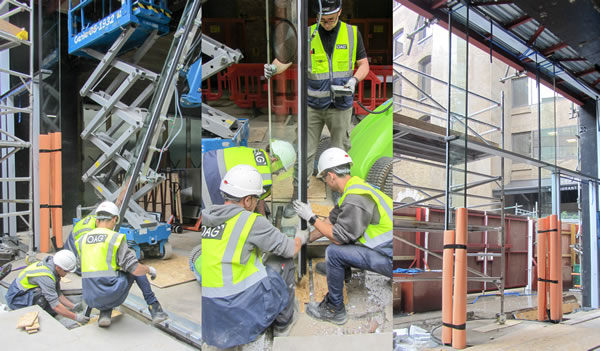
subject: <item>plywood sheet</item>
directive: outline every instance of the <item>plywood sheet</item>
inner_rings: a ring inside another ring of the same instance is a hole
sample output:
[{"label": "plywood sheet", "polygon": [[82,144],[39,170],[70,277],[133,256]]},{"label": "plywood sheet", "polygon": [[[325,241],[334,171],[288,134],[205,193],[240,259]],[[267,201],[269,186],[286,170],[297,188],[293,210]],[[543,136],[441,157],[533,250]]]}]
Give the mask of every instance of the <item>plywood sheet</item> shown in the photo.
[{"label": "plywood sheet", "polygon": [[[122,315],[122,312],[113,309],[111,315],[111,319]],[[96,316],[92,316],[87,324],[92,324],[97,322],[99,318],[99,315],[94,315]]]},{"label": "plywood sheet", "polygon": [[17,322],[16,328],[23,328],[32,326],[34,324],[38,317],[38,313],[37,311],[33,311],[25,314],[21,316]]},{"label": "plywood sheet", "polygon": [[[274,175],[273,184],[273,197],[274,201],[288,201],[292,198],[293,192],[293,177],[289,176],[282,178]],[[310,201],[315,200],[323,200],[327,198],[326,184],[322,181],[313,176],[311,179],[310,184],[308,190],[308,198]]]},{"label": "plywood sheet", "polygon": [[310,301],[309,275],[307,274],[302,277],[301,281],[297,283],[295,293],[295,295],[299,303],[299,309],[302,314],[305,310],[305,304],[309,303]]},{"label": "plywood sheet", "polygon": [[333,205],[329,205],[313,204],[311,203],[312,210],[315,215],[325,217],[329,217],[329,215],[331,211],[334,207]]},{"label": "plywood sheet", "polygon": [[473,329],[475,331],[481,332],[483,333],[508,327],[521,323],[521,321],[513,320],[506,320],[504,324],[500,324],[494,323],[477,328]]},{"label": "plywood sheet", "polygon": [[184,283],[195,280],[195,276],[189,267],[188,257],[175,254],[171,258],[166,260],[158,259],[145,259],[142,263],[154,267],[157,271],[157,276],[155,280],[150,280],[151,284],[160,288],[164,288]]}]

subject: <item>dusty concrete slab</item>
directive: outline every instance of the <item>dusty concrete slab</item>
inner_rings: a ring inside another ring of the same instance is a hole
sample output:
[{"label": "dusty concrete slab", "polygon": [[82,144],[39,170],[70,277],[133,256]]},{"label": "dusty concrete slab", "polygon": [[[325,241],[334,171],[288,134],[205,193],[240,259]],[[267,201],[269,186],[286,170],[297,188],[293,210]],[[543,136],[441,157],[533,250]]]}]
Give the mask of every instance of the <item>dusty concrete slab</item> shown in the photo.
[{"label": "dusty concrete slab", "polygon": [[381,334],[369,334],[334,336],[336,335],[320,336],[288,337],[275,337],[273,345],[273,351],[338,351],[361,350],[392,350],[392,333],[383,333]]},{"label": "dusty concrete slab", "polygon": [[[38,351],[53,350],[80,350],[84,348],[89,351],[113,349],[128,350],[151,350],[163,348],[167,350],[192,350],[194,349],[172,338],[152,327],[128,315],[123,315],[114,319],[113,324],[108,328],[100,328],[95,324],[85,326],[71,330],[66,329],[63,325],[37,306],[33,306],[0,314],[0,330],[2,330],[2,350],[34,349]],[[21,330],[15,329],[16,323],[20,316],[31,311],[39,311],[39,317],[40,329],[38,333],[30,335]]]}]

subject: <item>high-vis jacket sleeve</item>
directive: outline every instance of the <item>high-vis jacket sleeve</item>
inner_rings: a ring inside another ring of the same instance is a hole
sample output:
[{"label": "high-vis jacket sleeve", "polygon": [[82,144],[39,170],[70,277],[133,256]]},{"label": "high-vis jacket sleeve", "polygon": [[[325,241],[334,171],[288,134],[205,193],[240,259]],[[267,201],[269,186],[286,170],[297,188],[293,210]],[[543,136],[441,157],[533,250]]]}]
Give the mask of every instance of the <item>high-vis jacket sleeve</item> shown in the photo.
[{"label": "high-vis jacket sleeve", "polygon": [[379,214],[375,203],[368,196],[364,195],[348,194],[340,207],[340,211],[336,222],[333,226],[333,237],[339,242],[345,244],[352,243],[361,237],[370,223],[377,223],[379,220]]}]

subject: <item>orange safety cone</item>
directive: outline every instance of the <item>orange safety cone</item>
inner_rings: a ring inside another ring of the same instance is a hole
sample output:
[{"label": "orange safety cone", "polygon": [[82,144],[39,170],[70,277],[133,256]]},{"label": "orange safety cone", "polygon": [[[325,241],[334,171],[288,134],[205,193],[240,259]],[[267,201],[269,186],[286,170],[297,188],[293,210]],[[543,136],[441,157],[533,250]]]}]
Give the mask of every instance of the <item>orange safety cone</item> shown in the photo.
[{"label": "orange safety cone", "polygon": [[452,332],[452,347],[456,349],[464,349],[466,346],[466,311],[467,289],[467,220],[468,213],[466,208],[459,208],[456,212],[455,261],[454,294],[452,320],[453,327]]},{"label": "orange safety cone", "polygon": [[443,268],[442,275],[442,320],[443,324],[442,329],[442,343],[445,345],[451,345],[452,341],[452,330],[451,326],[453,322],[452,315],[453,304],[452,297],[453,276],[454,256],[455,232],[451,230],[446,230],[444,234]]},{"label": "orange safety cone", "polygon": [[547,305],[546,282],[547,278],[546,264],[547,241],[548,227],[548,218],[538,218],[537,251],[537,255],[538,291],[537,300],[538,302],[537,321],[546,321]]},{"label": "orange safety cone", "polygon": [[50,153],[52,166],[51,173],[51,179],[52,183],[50,204],[52,217],[52,232],[55,238],[57,249],[63,248],[62,225],[63,220],[62,211],[62,140],[60,131],[54,133],[50,133],[52,152]]},{"label": "orange safety cone", "polygon": [[559,287],[559,279],[561,266],[560,262],[562,258],[560,250],[560,239],[557,216],[551,214],[549,224],[549,235],[550,279],[550,319],[555,322],[560,322],[560,306],[562,303],[562,293]]},{"label": "orange safety cone", "polygon": [[49,252],[50,244],[50,212],[49,208],[50,198],[50,155],[48,152],[51,146],[50,136],[46,135],[39,135],[39,147],[40,151],[39,158],[39,188],[40,210],[40,222],[39,245],[40,252],[46,253]]}]

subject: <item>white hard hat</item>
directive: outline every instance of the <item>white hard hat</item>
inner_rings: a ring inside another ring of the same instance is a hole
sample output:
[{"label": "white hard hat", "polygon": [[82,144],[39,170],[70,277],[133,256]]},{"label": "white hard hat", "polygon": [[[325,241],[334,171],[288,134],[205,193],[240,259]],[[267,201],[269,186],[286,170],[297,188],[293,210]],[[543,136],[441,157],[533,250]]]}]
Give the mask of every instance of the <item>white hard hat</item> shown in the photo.
[{"label": "white hard hat", "polygon": [[[286,141],[275,139],[271,141],[271,148],[272,154],[278,158],[281,162],[281,166],[287,171],[291,167],[293,166],[296,160],[296,152],[292,144]],[[275,164],[275,168],[277,168]]]},{"label": "white hard hat", "polygon": [[117,216],[117,223],[119,220],[119,209],[113,202],[109,201],[103,201],[97,208],[95,212],[96,215],[98,216],[99,213],[107,213],[111,215],[112,216]]},{"label": "white hard hat", "polygon": [[318,166],[318,172],[317,177],[320,178],[324,176],[324,171],[338,166],[348,164],[352,164],[352,160],[348,153],[342,149],[335,147],[324,150],[319,159]]},{"label": "white hard hat", "polygon": [[252,195],[259,196],[263,194],[263,182],[261,174],[259,173],[257,169],[249,165],[241,164],[243,165],[236,165],[227,172],[221,182],[220,189],[223,192],[237,198],[241,198]]},{"label": "white hard hat", "polygon": [[53,260],[55,264],[64,270],[68,272],[74,272],[76,268],[76,258],[74,254],[69,250],[64,249],[57,252],[54,256]]}]

